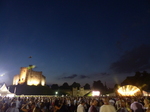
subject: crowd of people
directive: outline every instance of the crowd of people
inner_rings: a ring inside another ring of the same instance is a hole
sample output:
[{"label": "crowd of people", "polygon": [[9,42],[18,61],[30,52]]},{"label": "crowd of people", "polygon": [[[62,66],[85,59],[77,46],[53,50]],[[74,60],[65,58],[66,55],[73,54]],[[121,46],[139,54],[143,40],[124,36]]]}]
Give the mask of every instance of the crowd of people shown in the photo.
[{"label": "crowd of people", "polygon": [[12,97],[14,98],[6,97],[0,97],[0,112],[150,112],[150,101],[149,97]]}]

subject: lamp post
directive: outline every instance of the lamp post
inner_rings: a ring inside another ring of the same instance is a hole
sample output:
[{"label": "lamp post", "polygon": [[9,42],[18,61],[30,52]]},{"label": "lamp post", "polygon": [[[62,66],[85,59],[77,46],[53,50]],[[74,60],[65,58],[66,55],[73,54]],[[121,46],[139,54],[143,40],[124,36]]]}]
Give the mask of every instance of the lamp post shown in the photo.
[{"label": "lamp post", "polygon": [[55,93],[55,94],[57,98],[58,93],[57,90]]}]

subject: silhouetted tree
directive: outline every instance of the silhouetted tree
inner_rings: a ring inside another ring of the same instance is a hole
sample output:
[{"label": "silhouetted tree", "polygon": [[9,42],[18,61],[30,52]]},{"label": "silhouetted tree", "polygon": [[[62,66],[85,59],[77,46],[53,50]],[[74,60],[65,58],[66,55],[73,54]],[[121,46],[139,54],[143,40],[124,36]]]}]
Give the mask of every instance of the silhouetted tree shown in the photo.
[{"label": "silhouetted tree", "polygon": [[119,84],[115,84],[114,87],[114,94],[115,92],[117,96],[118,94],[117,90],[118,90],[120,86]]},{"label": "silhouetted tree", "polygon": [[145,90],[146,90],[150,89],[150,85],[149,87],[150,83],[150,74],[145,71],[142,72],[144,73],[140,72],[136,72],[134,76],[127,77],[121,84],[122,85],[133,85],[141,88]]},{"label": "silhouetted tree", "polygon": [[136,79],[137,78],[140,78],[141,76],[141,74],[138,70],[135,74]]},{"label": "silhouetted tree", "polygon": [[142,75],[145,77],[148,77],[149,75],[150,74],[146,72],[148,71],[143,71]]},{"label": "silhouetted tree", "polygon": [[70,87],[66,81],[61,87],[60,85],[60,89],[70,89]]},{"label": "silhouetted tree", "polygon": [[90,86],[87,82],[84,86],[84,89],[90,89]]},{"label": "silhouetted tree", "polygon": [[102,82],[99,80],[98,81],[94,81],[93,84],[93,89],[98,90],[103,90],[104,86]]},{"label": "silhouetted tree", "polygon": [[94,90],[98,90],[102,93],[100,94],[104,94],[108,93],[108,89],[106,85],[104,87],[104,85],[99,79],[98,81],[94,81],[93,84],[93,88]]},{"label": "silhouetted tree", "polygon": [[71,87],[75,87],[79,88],[80,86],[80,84],[75,82],[71,85]]},{"label": "silhouetted tree", "polygon": [[114,91],[118,90],[120,86],[119,84],[115,84],[114,87]]},{"label": "silhouetted tree", "polygon": [[60,89],[59,88],[58,84],[52,84],[51,89],[58,90],[56,89]]}]

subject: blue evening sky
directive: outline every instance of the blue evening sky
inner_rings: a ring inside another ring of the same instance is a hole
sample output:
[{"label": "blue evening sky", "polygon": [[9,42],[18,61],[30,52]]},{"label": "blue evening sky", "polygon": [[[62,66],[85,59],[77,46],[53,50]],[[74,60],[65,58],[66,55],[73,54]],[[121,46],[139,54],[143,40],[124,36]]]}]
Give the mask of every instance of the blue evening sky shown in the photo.
[{"label": "blue evening sky", "polygon": [[[7,84],[12,84],[13,75],[19,74],[20,70],[20,67],[25,67],[31,64],[38,66],[33,70],[38,71],[42,71],[44,76],[46,76],[46,84],[57,84],[62,85],[65,81],[70,85],[74,82],[80,83],[81,85],[85,85],[87,83],[91,84],[95,81],[100,80],[104,83],[106,82],[108,86],[112,86],[116,83],[119,83],[127,77],[127,76],[134,75],[136,71],[150,71],[150,0],[76,0],[1,0],[0,3],[0,76],[0,82],[4,82]],[[32,59],[27,57],[32,56]]]}]

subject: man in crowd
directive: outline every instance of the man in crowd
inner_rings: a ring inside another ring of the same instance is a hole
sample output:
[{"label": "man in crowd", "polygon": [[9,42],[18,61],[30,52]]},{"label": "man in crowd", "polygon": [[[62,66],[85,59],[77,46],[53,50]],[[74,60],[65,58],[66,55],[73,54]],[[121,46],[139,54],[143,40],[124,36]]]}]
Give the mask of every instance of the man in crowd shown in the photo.
[{"label": "man in crowd", "polygon": [[77,108],[77,112],[85,112],[85,107],[84,109],[85,101],[83,100],[81,100],[80,103]]},{"label": "man in crowd", "polygon": [[134,98],[134,102],[132,103],[130,107],[133,111],[134,112],[144,112],[144,108],[142,104],[138,102],[138,99],[136,98]]},{"label": "man in crowd", "polygon": [[100,107],[100,111],[98,112],[116,112],[116,111],[115,107],[109,104],[109,99],[107,98],[103,98],[103,103],[105,104]]},{"label": "man in crowd", "polygon": [[92,103],[88,111],[89,112],[98,112],[97,107],[98,101],[95,99],[94,99],[90,102]]},{"label": "man in crowd", "polygon": [[10,107],[5,111],[8,112],[19,112],[19,110],[20,109],[16,108],[16,103],[13,102],[11,105],[11,107]]}]

